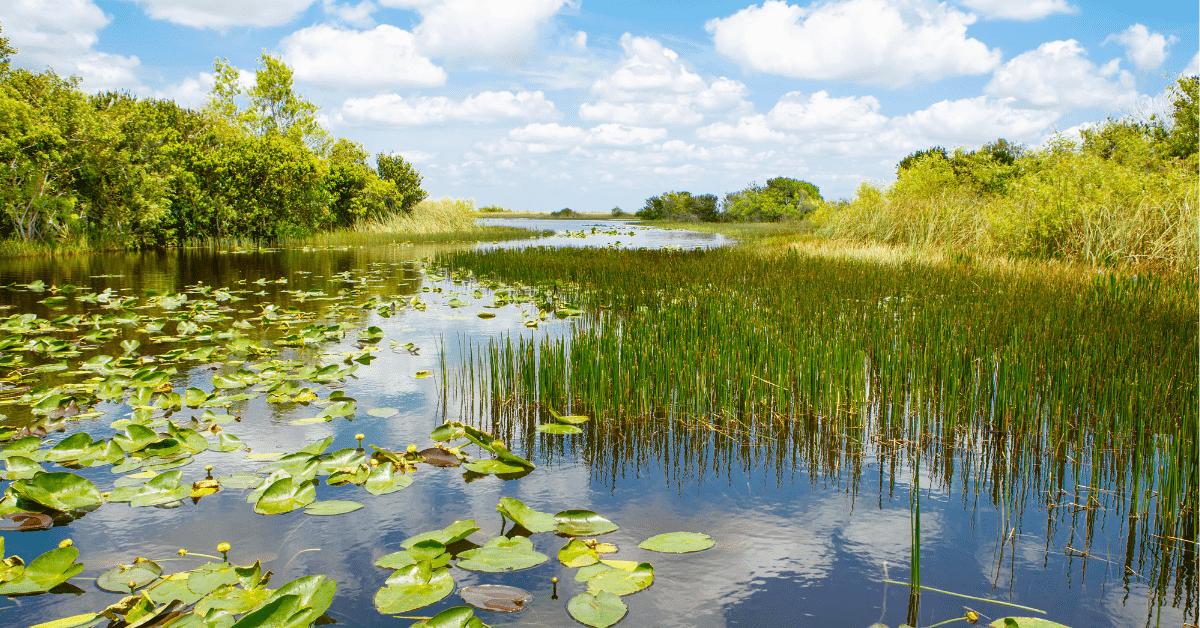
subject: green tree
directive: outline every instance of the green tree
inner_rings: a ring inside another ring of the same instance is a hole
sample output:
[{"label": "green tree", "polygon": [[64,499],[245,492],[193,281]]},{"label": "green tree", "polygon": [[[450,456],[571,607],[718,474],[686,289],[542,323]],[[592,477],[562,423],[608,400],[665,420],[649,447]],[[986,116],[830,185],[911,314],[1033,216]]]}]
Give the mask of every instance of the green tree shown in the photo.
[{"label": "green tree", "polygon": [[394,182],[380,178],[367,162],[370,155],[360,144],[341,138],[334,143],[329,152],[329,165],[325,178],[325,187],[331,197],[331,207],[333,227],[350,227],[362,220],[378,220],[399,209],[398,194]]},{"label": "green tree", "polygon": [[81,217],[77,209],[77,194],[72,185],[74,176],[84,156],[81,150],[96,127],[96,119],[73,79],[64,79],[51,72],[33,73],[23,69],[6,72],[0,80],[0,163],[4,164],[0,186],[0,202],[6,219],[0,234],[25,240],[51,241],[68,237],[79,225]]},{"label": "green tree", "polygon": [[699,195],[694,195],[686,191],[678,192],[673,191],[647,199],[644,207],[636,213],[638,217],[649,220],[668,220],[688,222],[701,221],[707,221],[712,222],[718,220],[719,216],[717,209],[717,197],[711,194]]},{"label": "green tree", "polygon": [[777,190],[782,193],[784,202],[788,207],[788,214],[799,215],[811,212],[822,199],[817,186],[806,181],[782,177],[778,177],[767,180],[767,187]]},{"label": "green tree", "polygon": [[1168,154],[1183,159],[1187,159],[1197,154],[1200,142],[1200,76],[1189,76],[1178,79],[1172,99],[1173,111],[1173,124],[1168,137]]},{"label": "green tree", "polygon": [[[247,89],[242,85],[239,70],[225,59],[214,59],[214,83],[206,109],[217,116],[261,136],[272,134],[283,136],[303,143],[316,152],[324,152],[330,144],[329,135],[320,125],[317,119],[318,107],[294,91],[293,70],[281,60],[264,52],[260,57],[260,66],[255,70],[255,84]],[[239,108],[238,97],[244,97],[247,102],[246,109]]]},{"label": "green tree", "polygon": [[423,178],[419,171],[409,162],[396,153],[388,154],[382,153],[376,156],[377,170],[380,178],[395,184],[396,192],[400,209],[406,213],[410,213],[414,207],[428,196],[427,192],[421,188]]}]

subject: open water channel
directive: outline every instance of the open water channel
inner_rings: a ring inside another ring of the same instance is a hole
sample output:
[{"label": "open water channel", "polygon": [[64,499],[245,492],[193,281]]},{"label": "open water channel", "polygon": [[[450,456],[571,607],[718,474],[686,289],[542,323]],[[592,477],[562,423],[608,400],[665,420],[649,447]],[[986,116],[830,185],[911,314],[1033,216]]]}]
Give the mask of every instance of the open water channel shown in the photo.
[{"label": "open water channel", "polygon": [[[611,438],[595,439],[597,416],[577,435],[506,434],[513,452],[537,465],[527,474],[493,476],[419,464],[407,488],[379,496],[354,483],[316,486],[316,499],[360,501],[361,509],[334,516],[314,516],[299,510],[261,516],[246,499],[251,489],[227,488],[199,499],[146,507],[111,502],[44,530],[5,532],[4,554],[29,560],[71,538],[85,569],[71,581],[77,591],[0,599],[0,626],[22,626],[100,610],[122,598],[87,580],[138,557],[170,560],[182,548],[213,555],[219,542],[230,542],[232,563],[260,561],[277,585],[305,575],[324,574],[337,581],[337,593],[327,615],[343,626],[407,626],[413,622],[380,613],[372,600],[393,571],[373,564],[410,537],[468,519],[481,529],[469,538],[480,545],[511,527],[495,510],[501,497],[513,497],[539,512],[591,509],[620,527],[599,539],[618,546],[614,559],[652,562],[655,580],[649,588],[621,598],[629,608],[620,625],[673,627],[898,626],[909,618],[909,589],[884,580],[908,580],[910,559],[910,469],[881,463],[869,446],[852,463],[807,455],[804,441],[779,443],[770,457],[707,433],[687,450],[633,442],[614,452]],[[181,423],[209,412],[230,417],[219,426],[251,449],[196,452],[181,469],[184,483],[232,474],[257,472],[274,458],[332,436],[326,453],[367,444],[394,452],[431,447],[430,431],[449,419],[491,430],[476,417],[461,415],[453,383],[462,346],[492,337],[565,334],[576,318],[541,315],[534,302],[517,298],[522,288],[492,284],[433,264],[438,251],[461,245],[221,252],[197,250],[5,261],[0,270],[0,321],[11,321],[0,337],[77,339],[96,328],[116,331],[77,343],[77,356],[9,347],[25,361],[0,368],[8,427],[49,425],[41,451],[81,430],[100,440],[124,432],[124,419]],[[919,603],[920,626],[962,616],[966,606],[992,618],[1038,615],[1075,628],[1195,624],[1195,592],[1181,595],[1173,576],[1164,596],[1152,594],[1155,575],[1125,561],[1130,534],[1123,514],[1103,508],[1045,510],[1033,496],[1022,496],[1020,527],[1008,537],[992,501],[923,476],[921,485],[922,584],[982,599],[925,592]],[[101,354],[138,359],[136,366],[174,367],[169,389],[249,397],[210,407],[153,408],[136,417],[130,394],[89,405],[80,414],[36,415],[18,400],[37,386],[73,386],[111,376],[78,367]],[[555,557],[567,538],[546,532],[529,537],[548,562],[512,573],[485,573],[450,567],[456,587],[504,583],[532,593],[526,610],[511,614],[477,611],[492,626],[571,626],[566,602],[587,588]],[[621,223],[529,221],[529,227],[557,230],[555,238],[477,246],[707,247],[727,244],[720,236],[652,229]],[[676,531],[704,532],[717,543],[709,550],[684,554],[655,553],[637,548],[649,536]],[[267,372],[333,364],[354,373],[323,381],[289,379],[282,399],[269,400]],[[72,471],[111,493],[123,477],[108,463],[67,469],[46,460],[45,471]],[[355,401],[353,414],[313,421],[339,392]],[[437,604],[402,615],[425,618],[462,602],[454,592]],[[18,330],[11,317],[30,312],[55,329]],[[203,560],[160,561],[165,573],[194,568]],[[305,342],[303,330],[311,325],[342,326]],[[294,402],[297,387],[310,389],[316,399]],[[995,604],[988,599],[1044,610],[1046,615]],[[161,299],[174,294],[187,296],[187,305]],[[242,370],[246,387],[232,386]],[[478,447],[462,449],[476,459]]]}]

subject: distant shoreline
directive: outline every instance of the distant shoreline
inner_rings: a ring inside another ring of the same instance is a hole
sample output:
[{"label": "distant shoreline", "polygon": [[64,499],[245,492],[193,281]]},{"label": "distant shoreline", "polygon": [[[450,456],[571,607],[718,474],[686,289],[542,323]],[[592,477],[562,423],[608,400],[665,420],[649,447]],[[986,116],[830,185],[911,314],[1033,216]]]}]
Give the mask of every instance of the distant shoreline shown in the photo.
[{"label": "distant shoreline", "polygon": [[571,215],[555,215],[549,212],[476,212],[476,218],[535,219],[560,220],[602,220],[635,222],[641,219],[631,214],[616,217],[606,213],[587,213],[577,212]]}]

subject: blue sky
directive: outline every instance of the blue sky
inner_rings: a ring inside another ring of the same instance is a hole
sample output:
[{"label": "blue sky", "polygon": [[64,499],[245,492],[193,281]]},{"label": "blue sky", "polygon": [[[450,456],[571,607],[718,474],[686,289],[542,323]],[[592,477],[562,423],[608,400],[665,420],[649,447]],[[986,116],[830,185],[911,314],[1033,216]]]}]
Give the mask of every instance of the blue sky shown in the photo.
[{"label": "blue sky", "polygon": [[333,134],[361,142],[370,152],[399,152],[420,167],[431,195],[475,198],[476,203],[530,211],[639,209],[646,197],[671,190],[721,194],[777,175],[805,179],[818,185],[826,197],[850,197],[861,180],[889,181],[903,156],[931,145],[975,147],[1000,137],[1036,147],[1057,131],[1073,135],[1080,126],[1112,116],[1145,116],[1166,110],[1164,91],[1180,73],[1197,74],[1197,27],[1200,10],[1195,2],[1095,2],[1084,0],[862,0],[733,2],[718,0],[644,2],[579,0],[249,0],[0,0],[0,28],[18,49],[17,66],[79,76],[88,90],[118,89],[203,107],[217,56],[250,72],[263,51],[281,56],[296,70],[297,90],[322,108],[322,121]]}]

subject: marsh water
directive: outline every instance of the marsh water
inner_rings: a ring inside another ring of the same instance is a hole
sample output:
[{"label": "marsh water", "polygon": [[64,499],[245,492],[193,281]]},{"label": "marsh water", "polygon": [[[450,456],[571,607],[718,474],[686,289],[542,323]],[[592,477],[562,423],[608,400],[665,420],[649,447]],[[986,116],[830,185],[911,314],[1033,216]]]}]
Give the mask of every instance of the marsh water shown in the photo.
[{"label": "marsh water", "polygon": [[[655,428],[674,437],[606,433],[598,416],[578,435],[543,435],[527,423],[477,416],[455,383],[463,378],[463,352],[489,338],[565,336],[580,317],[541,316],[534,302],[510,298],[523,287],[494,284],[433,262],[452,245],[243,251],[198,250],[5,261],[0,268],[0,318],[31,312],[46,320],[68,315],[116,314],[117,335],[65,360],[71,367],[0,386],[5,399],[15,398],[17,387],[87,380],[76,365],[98,354],[125,354],[121,340],[138,340],[140,357],[226,342],[228,337],[162,337],[179,325],[173,313],[149,302],[154,295],[187,294],[190,300],[214,299],[208,326],[221,330],[249,320],[241,336],[270,352],[229,351],[175,365],[171,388],[214,390],[214,376],[259,369],[269,359],[358,367],[342,380],[305,384],[318,395],[314,403],[276,403],[261,393],[230,403],[225,431],[240,438],[253,452],[201,452],[182,469],[186,483],[203,478],[209,464],[214,477],[260,469],[270,453],[288,453],[332,435],[330,451],[356,446],[355,436],[389,451],[430,447],[430,431],[447,420],[459,420],[496,433],[537,467],[522,477],[469,474],[458,468],[420,466],[410,487],[378,497],[355,485],[318,485],[317,500],[358,500],[364,508],[336,516],[255,514],[244,490],[232,489],[159,508],[110,503],[49,530],[5,533],[5,552],[28,560],[70,538],[87,568],[73,582],[82,592],[9,598],[0,603],[0,626],[22,626],[98,610],[120,599],[85,580],[139,557],[168,560],[181,548],[211,553],[219,542],[231,542],[230,560],[242,565],[259,559],[279,583],[314,573],[337,580],[337,595],[327,614],[343,626],[406,626],[412,622],[378,613],[372,599],[391,572],[373,565],[408,537],[472,518],[481,529],[471,538],[479,543],[502,533],[499,498],[515,497],[539,512],[592,509],[621,527],[601,540],[618,545],[617,559],[653,562],[654,585],[623,599],[630,609],[620,626],[896,626],[910,618],[909,588],[885,580],[908,581],[911,556],[910,492],[919,485],[922,585],[982,599],[925,592],[915,613],[921,626],[961,616],[966,606],[992,618],[1037,615],[1074,627],[1173,626],[1197,622],[1193,554],[1173,549],[1175,562],[1165,568],[1155,552],[1161,541],[1107,499],[1122,489],[1101,484],[1048,502],[1043,496],[1020,493],[1004,512],[979,487],[900,460],[883,443],[862,442],[847,456],[844,441],[823,442],[824,432],[797,426],[770,443],[739,442],[714,428],[673,424],[668,416]],[[482,573],[451,568],[457,586],[506,583],[533,593],[527,610],[512,614],[478,612],[490,626],[574,626],[565,602],[586,587],[554,558],[565,539],[548,533],[530,538],[552,560],[531,569],[510,573]],[[479,246],[711,247],[726,244],[719,236],[660,231],[621,223],[531,222],[528,226],[559,231],[555,238]],[[100,402],[91,418],[69,417],[43,448],[83,429],[97,439],[118,433],[112,422],[132,416],[129,402]],[[717,542],[713,549],[689,554],[656,554],[636,547],[649,536],[672,531],[705,532]],[[370,344],[353,331],[296,347],[276,341],[315,323],[383,330]],[[334,390],[356,400],[356,413],[328,421],[293,423],[316,415]],[[121,476],[107,466],[73,469],[107,493]],[[21,287],[39,280],[46,286],[77,286],[55,310],[40,302],[51,294]],[[35,421],[18,403],[0,406],[12,426]],[[433,606],[405,614],[420,618],[463,603],[455,593]],[[107,291],[107,303],[80,302],[77,296]],[[200,416],[204,410],[184,405],[171,419]],[[23,366],[53,363],[56,358],[29,354]],[[186,561],[160,563],[168,570],[190,568]],[[991,601],[1041,609],[1045,616]],[[158,320],[166,331],[146,331],[146,323]],[[496,292],[507,292],[508,303],[497,306]],[[368,364],[346,360],[370,354]],[[83,332],[47,334],[70,339]],[[270,305],[281,319],[263,316]]]}]

